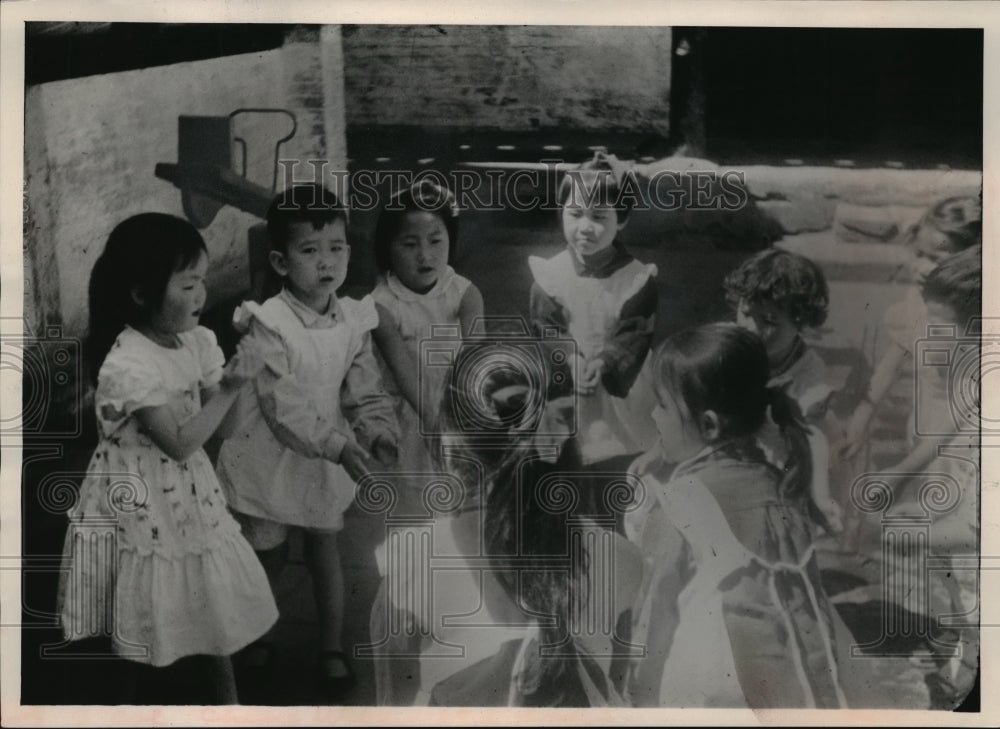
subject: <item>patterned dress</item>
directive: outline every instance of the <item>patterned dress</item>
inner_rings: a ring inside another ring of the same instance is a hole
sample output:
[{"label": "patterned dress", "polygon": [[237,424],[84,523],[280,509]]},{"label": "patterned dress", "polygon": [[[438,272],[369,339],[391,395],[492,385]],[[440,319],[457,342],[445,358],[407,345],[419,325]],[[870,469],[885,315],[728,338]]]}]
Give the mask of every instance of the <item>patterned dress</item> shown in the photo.
[{"label": "patterned dress", "polygon": [[130,327],[125,327],[101,367],[95,400],[100,438],[70,517],[64,552],[65,565],[60,584],[60,615],[66,639],[109,636],[118,655],[155,666],[165,666],[184,656],[196,654],[230,655],[266,633],[279,615],[264,570],[226,507],[226,501],[207,455],[200,449],[182,463],[171,459],[152,442],[133,415],[142,408],[167,406],[181,423],[200,411],[200,390],[219,384],[224,358],[211,330],[199,327],[179,335],[181,345],[175,349],[162,347]]}]

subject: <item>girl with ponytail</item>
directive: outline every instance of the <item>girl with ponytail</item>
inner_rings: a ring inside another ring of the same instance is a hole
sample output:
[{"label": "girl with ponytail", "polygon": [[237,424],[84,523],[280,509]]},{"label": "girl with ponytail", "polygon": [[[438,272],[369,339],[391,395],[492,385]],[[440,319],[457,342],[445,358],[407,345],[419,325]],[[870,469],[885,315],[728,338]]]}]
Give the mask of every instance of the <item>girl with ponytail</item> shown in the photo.
[{"label": "girl with ponytail", "polygon": [[[256,351],[242,344],[227,365],[212,331],[198,324],[206,299],[207,250],[200,234],[189,222],[166,214],[146,213],[132,216],[115,227],[92,272],[89,289],[90,327],[85,349],[89,377],[96,387],[94,398],[100,439],[70,512],[59,589],[59,615],[66,641],[109,637],[115,654],[130,661],[125,693],[141,673],[138,664],[161,668],[190,657],[202,665],[217,703],[236,703],[238,698],[230,656],[267,632],[279,616],[265,573],[230,513],[203,444],[214,434],[226,432],[238,394],[264,365]],[[93,524],[111,524],[113,541],[97,540]]]},{"label": "girl with ponytail", "polygon": [[[660,435],[659,454],[637,467],[650,503],[641,520],[627,521],[628,534],[642,549],[647,571],[634,613],[633,642],[646,645],[646,656],[632,663],[628,683],[629,697],[637,706],[831,708],[846,706],[839,679],[835,632],[838,621],[821,586],[809,525],[800,501],[808,492],[811,470],[805,427],[794,401],[778,387],[769,387],[770,369],[765,347],[758,335],[734,324],[712,324],[678,333],[664,342],[655,360],[657,406],[652,413]],[[783,472],[769,462],[755,437],[769,410],[785,436],[789,459]]]}]

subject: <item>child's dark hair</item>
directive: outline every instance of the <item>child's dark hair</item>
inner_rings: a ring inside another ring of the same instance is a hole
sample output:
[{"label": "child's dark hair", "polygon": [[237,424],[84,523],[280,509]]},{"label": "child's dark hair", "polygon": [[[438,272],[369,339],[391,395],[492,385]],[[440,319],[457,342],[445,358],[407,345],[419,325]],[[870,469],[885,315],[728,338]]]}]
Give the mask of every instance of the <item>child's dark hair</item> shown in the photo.
[{"label": "child's dark hair", "polygon": [[[526,657],[532,667],[527,684],[521,686],[527,706],[551,706],[569,700],[566,693],[574,680],[570,670],[577,657],[567,639],[571,610],[587,597],[587,559],[569,569],[551,569],[552,559],[568,555],[567,512],[552,507],[538,488],[548,473],[578,471],[581,463],[579,449],[572,438],[565,443],[555,464],[532,457],[532,430],[514,427],[487,441],[474,432],[460,439],[461,446],[448,448],[461,477],[473,487],[484,477],[489,490],[486,501],[485,542],[487,556],[503,564],[507,557],[519,558],[518,566],[495,572],[510,601],[536,614],[556,617],[540,627],[540,642],[546,646],[562,645],[557,654],[541,656],[536,645]],[[442,426],[451,433],[460,430],[462,421],[459,415],[494,392],[520,385],[526,392],[532,387],[529,377],[509,369],[495,369],[480,384],[483,392],[478,395],[463,389],[471,380],[453,375],[441,409]],[[523,398],[496,402],[498,420],[505,423],[521,422],[525,402],[538,402],[530,393]],[[564,402],[567,389],[550,381],[543,404],[546,408]]]},{"label": "child's dark hair", "polygon": [[947,305],[953,310],[958,318],[958,324],[964,327],[972,320],[982,315],[982,245],[975,245],[947,258],[928,274],[922,285],[921,292],[925,301],[931,301]]},{"label": "child's dark hair", "polygon": [[772,417],[781,429],[791,455],[780,484],[780,492],[786,495],[801,495],[811,478],[811,458],[807,437],[807,428],[796,403],[780,387],[769,386],[770,370],[765,345],[757,334],[733,323],[714,323],[682,331],[666,339],[657,352],[657,388],[666,389],[687,412],[688,420],[696,426],[707,411],[715,412],[719,425],[719,441],[753,436],[763,424],[769,405]]},{"label": "child's dark hair", "polygon": [[818,327],[826,320],[829,303],[829,289],[821,269],[812,261],[805,257],[776,248],[771,248],[760,252],[745,261],[725,278],[724,284],[727,300],[736,307],[741,299],[751,303],[767,301],[787,312],[797,327]]},{"label": "child's dark hair", "polygon": [[955,253],[980,243],[982,239],[982,206],[980,197],[966,196],[957,196],[943,199],[932,206],[917,223],[911,226],[904,235],[904,243],[912,243],[916,238],[921,227],[927,227],[937,231],[944,235],[948,241],[947,248],[949,252]]},{"label": "child's dark hair", "polygon": [[566,172],[561,181],[558,189],[557,198],[560,208],[566,205],[574,188],[581,190],[584,200],[592,204],[608,206],[613,206],[617,212],[619,225],[625,223],[630,215],[639,189],[633,172],[614,157],[598,151],[593,158]]},{"label": "child's dark hair", "polygon": [[143,213],[129,218],[117,225],[110,234],[102,253],[94,265],[89,282],[89,329],[85,347],[85,358],[91,381],[96,384],[99,369],[117,337],[126,325],[141,325],[161,305],[167,285],[173,273],[191,266],[203,255],[207,255],[206,245],[200,233],[188,222],[174,216],[161,213]]},{"label": "child's dark hair", "polygon": [[311,224],[316,231],[337,220],[344,220],[346,225],[347,214],[335,194],[318,183],[295,184],[277,195],[271,202],[266,215],[268,237],[272,249],[286,253],[291,225],[303,222]]},{"label": "child's dark hair", "polygon": [[398,192],[380,212],[374,232],[374,252],[377,268],[384,273],[391,268],[390,246],[400,229],[407,213],[414,212],[429,212],[438,215],[445,226],[449,240],[448,264],[450,264],[457,258],[458,246],[458,210],[454,196],[449,189],[428,178],[422,178],[410,186]]}]

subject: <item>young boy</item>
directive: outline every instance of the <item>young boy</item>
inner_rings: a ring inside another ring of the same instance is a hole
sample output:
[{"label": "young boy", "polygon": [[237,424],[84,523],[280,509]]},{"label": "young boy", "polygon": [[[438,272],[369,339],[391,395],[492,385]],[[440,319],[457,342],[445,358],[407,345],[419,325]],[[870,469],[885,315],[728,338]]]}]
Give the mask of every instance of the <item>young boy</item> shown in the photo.
[{"label": "young boy", "polygon": [[[221,448],[218,469],[227,500],[274,585],[284,561],[284,550],[291,527],[302,529],[306,564],[312,578],[320,627],[320,676],[332,698],[340,698],[353,684],[353,672],[341,645],[344,603],[343,579],[337,542],[345,511],[353,501],[356,482],[368,472],[372,456],[384,464],[394,461],[399,432],[391,402],[383,389],[371,344],[371,332],[379,322],[371,297],[357,301],[335,296],[346,276],[351,249],[346,240],[346,217],[335,196],[320,185],[296,185],[274,198],[267,215],[271,267],[284,283],[281,292],[259,305],[246,301],[234,315],[234,322],[266,360],[266,366],[240,404],[239,426]],[[270,646],[264,643],[257,657],[268,663]]]}]

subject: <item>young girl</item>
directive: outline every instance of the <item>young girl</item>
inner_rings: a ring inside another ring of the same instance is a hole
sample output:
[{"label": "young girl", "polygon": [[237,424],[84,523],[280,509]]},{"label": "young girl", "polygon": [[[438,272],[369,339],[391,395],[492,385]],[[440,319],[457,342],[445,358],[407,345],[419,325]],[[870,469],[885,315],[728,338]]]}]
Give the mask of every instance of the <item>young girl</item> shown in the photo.
[{"label": "young girl", "polygon": [[[791,440],[793,465],[782,474],[762,453],[755,437],[769,406],[778,424],[790,430],[796,428],[787,394],[767,387],[770,376],[766,349],[757,335],[733,324],[712,324],[676,334],[665,342],[655,362],[658,404],[653,414],[660,437],[661,460],[651,460],[640,477],[655,503],[642,523],[628,522],[629,532],[641,547],[649,570],[637,606],[633,641],[646,645],[647,655],[634,663],[629,683],[632,700],[638,706],[709,707],[842,707],[845,703],[838,678],[832,609],[821,586],[808,523],[793,502],[807,486],[809,452],[801,439]],[[677,463],[672,473],[665,463]]]},{"label": "young girl", "polygon": [[[737,324],[757,333],[764,341],[774,385],[784,384],[787,392],[797,403],[802,415],[811,427],[807,434],[813,463],[808,506],[816,521],[829,531],[841,531],[841,507],[831,496],[829,485],[829,445],[822,428],[827,414],[827,405],[833,389],[825,382],[825,364],[816,351],[807,345],[800,332],[807,327],[819,327],[826,319],[829,300],[829,290],[823,273],[815,263],[804,257],[778,249],[768,249],[753,256],[726,277],[724,284],[727,298],[735,308]],[[768,417],[760,435],[769,455],[780,469],[788,456],[776,425]]]},{"label": "young girl", "polygon": [[[346,278],[350,252],[345,229],[346,214],[334,195],[319,185],[296,185],[275,197],[267,213],[271,266],[284,282],[281,292],[259,305],[248,301],[236,312],[236,322],[260,353],[267,366],[256,376],[253,390],[240,400],[240,418],[233,435],[221,446],[218,475],[234,512],[274,583],[280,575],[290,532],[297,530],[302,533],[305,561],[311,577],[319,624],[319,680],[331,700],[341,700],[354,684],[353,670],[341,644],[345,594],[338,542],[344,513],[354,500],[356,482],[368,472],[373,457],[383,464],[394,460],[398,428],[371,349],[370,332],[378,325],[375,304],[369,297],[357,301],[335,295]],[[272,647],[263,642],[255,662],[265,662]]]},{"label": "young girl", "polygon": [[[584,518],[578,503],[580,485],[567,482],[565,474],[580,471],[579,451],[571,434],[573,399],[569,377],[564,386],[550,384],[542,397],[541,414],[528,404],[535,402],[528,378],[514,368],[495,368],[484,378],[482,393],[468,391],[466,378],[455,377],[442,409],[449,470],[461,477],[470,497],[481,486],[487,494],[485,501],[468,498],[450,525],[457,544],[465,545],[465,570],[448,569],[453,588],[440,601],[442,615],[451,616],[437,636],[446,642],[466,647],[464,659],[421,660],[422,667],[432,668],[430,704],[445,706],[517,706],[550,707],[625,705],[608,674],[613,636],[602,628],[616,625],[620,613],[631,605],[641,569],[636,551],[606,524],[600,526]],[[477,433],[462,433],[460,413],[479,407],[490,402],[497,424],[496,437],[484,438]],[[474,351],[462,353],[474,362],[480,355]]]},{"label": "young girl", "polygon": [[[148,213],[129,218],[114,229],[90,277],[90,329],[86,353],[97,387],[95,399],[100,439],[71,515],[64,556],[69,561],[60,587],[61,619],[67,639],[78,639],[113,628],[112,643],[119,655],[160,668],[189,655],[209,655],[215,695],[220,703],[236,703],[236,691],[229,656],[265,633],[277,619],[277,610],[263,569],[229,513],[214,470],[201,446],[219,429],[243,385],[260,366],[244,346],[225,369],[213,332],[197,325],[205,302],[206,245],[191,224],[166,214]],[[101,520],[113,524],[115,540],[111,552],[102,555],[88,547],[85,531]]]},{"label": "young girl", "polygon": [[[946,568],[929,572],[927,605],[933,620],[940,621],[939,642],[961,647],[956,657],[939,657],[926,676],[933,708],[954,709],[971,691],[978,665],[978,627],[977,565],[979,553],[979,436],[975,427],[979,420],[981,355],[977,338],[967,334],[969,323],[982,315],[982,249],[978,244],[948,258],[925,276],[921,290],[929,324],[953,328],[957,336],[936,341],[935,348],[949,347],[951,366],[928,367],[923,361],[918,372],[915,411],[909,418],[907,432],[910,451],[902,460],[885,470],[895,474],[917,474],[903,484],[896,498],[911,508],[923,499],[919,490],[942,473],[952,477],[945,482],[947,496],[937,510],[919,509],[931,517],[930,533],[923,548]],[[889,594],[882,598],[912,605],[916,602],[904,594],[896,596]]]},{"label": "young girl", "polygon": [[655,265],[641,263],[631,256],[616,238],[631,213],[632,198],[623,172],[614,158],[598,153],[594,159],[567,173],[558,190],[562,230],[567,249],[548,260],[530,256],[528,263],[534,278],[530,296],[531,321],[537,337],[556,332],[577,342],[579,358],[576,374],[579,440],[584,464],[590,464],[646,450],[656,438],[649,415],[648,396],[644,388],[634,387],[651,345],[658,302]]},{"label": "young girl", "polygon": [[443,390],[445,367],[423,367],[419,359],[421,341],[431,338],[433,326],[455,325],[460,336],[468,336],[474,322],[483,316],[483,300],[479,289],[450,266],[458,251],[457,207],[450,191],[429,180],[423,180],[395,196],[379,215],[374,236],[375,258],[380,274],[372,295],[379,313],[379,325],[373,334],[384,366],[385,381],[394,399],[401,430],[399,465],[403,470],[431,472],[438,469],[427,446],[426,434],[434,431],[434,421]]},{"label": "young girl", "polygon": [[907,234],[904,242],[910,246],[913,256],[909,267],[911,279],[915,285],[909,289],[904,300],[890,307],[885,316],[885,326],[890,342],[887,350],[875,367],[867,392],[856,408],[836,450],[843,459],[852,459],[862,448],[877,407],[888,392],[906,362],[912,357],[915,342],[927,335],[927,312],[919,289],[929,272],[949,257],[981,242],[982,234],[982,216],[981,199],[972,197],[952,197],[935,204]]},{"label": "young girl", "polygon": [[[372,294],[380,319],[374,337],[383,374],[402,430],[396,471],[410,475],[396,482],[397,514],[420,514],[423,490],[433,483],[442,466],[431,451],[429,435],[439,430],[436,423],[448,367],[424,367],[420,360],[420,343],[432,336],[432,326],[454,326],[454,343],[470,333],[474,322],[483,315],[483,299],[477,287],[450,267],[458,252],[458,212],[452,192],[429,180],[424,180],[394,196],[380,213],[374,235],[374,253],[380,274]],[[416,656],[422,651],[421,636],[428,632],[431,615],[413,615],[407,606],[414,606],[412,587],[401,564],[387,565],[387,546],[383,541],[375,551],[381,575],[391,569],[391,598],[384,583],[373,607],[372,628],[374,635],[384,634],[386,618],[414,628],[380,648],[382,659],[376,664],[377,698],[381,704],[427,703],[419,670],[402,661],[404,655]],[[454,555],[456,546],[441,543],[448,530],[436,530],[436,547]]]}]

